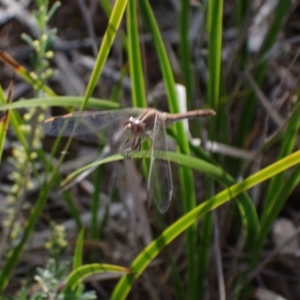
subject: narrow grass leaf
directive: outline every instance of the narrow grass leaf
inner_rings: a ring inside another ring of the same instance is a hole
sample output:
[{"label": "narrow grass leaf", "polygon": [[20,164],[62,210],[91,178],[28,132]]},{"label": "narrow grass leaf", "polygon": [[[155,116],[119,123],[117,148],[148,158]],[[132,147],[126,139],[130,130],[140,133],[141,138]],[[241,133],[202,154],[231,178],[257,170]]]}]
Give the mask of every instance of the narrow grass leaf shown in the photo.
[{"label": "narrow grass leaf", "polygon": [[[200,172],[212,178],[218,182],[225,187],[235,184],[235,180],[230,176],[224,172],[221,168],[200,159],[186,155],[174,152],[168,152],[168,158],[173,162],[191,169],[195,169]],[[248,239],[248,243],[256,239],[259,227],[258,223],[258,219],[255,208],[251,200],[247,194],[244,193],[240,195],[238,200],[236,201],[239,209]],[[63,186],[67,184],[83,172],[91,168],[107,163],[117,160],[124,159],[123,155],[117,154],[98,161],[94,162],[79,169],[70,174],[62,183]],[[134,154],[132,158],[150,158],[152,154],[147,151],[143,151]]]},{"label": "narrow grass leaf", "polygon": [[56,96],[56,93],[50,88],[44,84],[41,80],[37,79],[36,74],[32,72],[27,71],[25,67],[24,67],[20,64],[6,52],[2,50],[0,50],[0,60],[7,65],[13,69],[15,73],[16,73],[32,86],[33,89],[37,90],[41,90],[45,92],[48,96]]},{"label": "narrow grass leaf", "polygon": [[[300,121],[299,117],[300,111],[300,103],[298,100],[298,106],[291,117],[287,125],[282,141],[279,154],[277,160],[288,155],[292,152],[296,144],[298,136],[298,132],[300,127]],[[276,203],[275,199],[276,199],[278,195],[277,188],[284,185],[283,180],[283,174],[279,174],[272,179],[268,188],[264,203],[262,218],[262,222],[266,216],[267,218],[268,212]]]},{"label": "narrow grass leaf", "polygon": [[[164,43],[152,10],[148,1],[139,1],[142,15],[145,22],[151,34],[158,58],[162,73],[167,96],[169,108],[172,113],[179,112],[179,106],[178,99],[175,87],[175,82],[172,70],[166,49]],[[193,175],[190,169],[182,167],[180,169],[180,186],[181,196],[183,200],[183,205],[185,212],[189,211],[195,207],[196,203]],[[191,285],[189,291],[190,296],[195,295],[195,291],[197,268],[195,260],[197,255],[196,243],[196,226],[192,226],[187,232],[187,247],[188,273],[189,281]],[[185,154],[189,155],[190,153],[189,145],[187,136],[186,136],[182,122],[179,122],[174,125],[175,131],[178,137],[180,151]]]},{"label": "narrow grass leaf", "polygon": [[95,264],[90,264],[82,266],[71,272],[66,281],[66,284],[64,290],[71,289],[71,290],[75,290],[75,289],[83,280],[92,275],[95,275],[103,273],[119,273],[120,275],[132,273],[130,269],[123,267],[115,265],[105,264],[101,264],[93,263]]},{"label": "narrow grass leaf", "polygon": [[[255,249],[255,254],[253,258],[254,260],[258,258],[263,248],[264,243],[266,236],[271,228],[274,221],[278,215],[286,200],[290,194],[297,184],[297,180],[298,176],[297,171],[300,172],[300,168],[298,167],[289,175],[283,174],[279,174],[273,177],[272,178],[268,187],[264,203],[263,212],[261,218],[261,227]],[[291,117],[287,126],[278,157],[278,159],[285,157],[291,153],[295,147],[297,141],[300,124],[299,114],[300,112],[300,106],[299,104]]]},{"label": "narrow grass leaf", "polygon": [[106,61],[110,50],[118,30],[127,4],[127,0],[118,0],[116,1],[109,19],[108,25],[104,36],[102,42],[100,49],[97,56],[95,66],[92,72],[85,94],[84,100],[81,106],[81,110],[85,109],[90,98],[94,90],[99,79],[101,73]]},{"label": "narrow grass leaf", "polygon": [[73,269],[74,271],[78,269],[82,264],[82,257],[84,241],[84,229],[82,228],[79,233],[78,237],[77,238],[75,250],[73,260]]},{"label": "narrow grass leaf", "polygon": [[[5,111],[3,116],[0,119],[0,162],[1,164],[2,157],[6,136],[7,131],[9,122],[10,114],[10,110],[6,110],[8,111]],[[8,94],[7,99],[6,101],[5,96],[2,88],[0,85],[0,99],[1,103],[10,103],[12,102],[13,92],[13,82],[11,82],[8,89]]]},{"label": "narrow grass leaf", "polygon": [[[208,34],[208,76],[207,97],[209,105],[211,108],[217,111],[217,118],[213,118],[209,120],[209,136],[210,140],[215,140],[220,136],[226,136],[226,124],[222,124],[226,119],[225,115],[226,111],[220,110],[219,100],[220,86],[222,47],[222,31],[223,9],[223,0],[210,0],[208,3],[207,28]],[[208,247],[200,247],[199,251],[198,272],[199,278],[197,278],[196,287],[196,293],[200,298],[203,297],[203,284],[206,280],[207,267],[210,260],[211,252]],[[199,245],[211,245],[212,241],[213,228],[212,217],[209,213],[204,218],[203,222],[205,227],[202,231],[201,239]],[[214,184],[208,178],[206,195],[210,197],[214,190]],[[200,289],[198,288],[200,284]]]},{"label": "narrow grass leaf", "polygon": [[125,299],[129,292],[134,282],[151,262],[165,246],[169,245],[174,239],[207,213],[215,209],[228,201],[232,198],[243,192],[281,172],[282,172],[300,163],[300,150],[290,155],[252,175],[243,181],[234,185],[229,188],[224,190],[212,198],[199,205],[194,209],[183,216],[169,227],[155,240],[148,245],[138,256],[132,263],[131,268],[135,272],[133,273],[122,277],[115,289],[111,299],[119,299],[117,300]]},{"label": "narrow grass leaf", "polygon": [[129,63],[130,75],[132,87],[132,101],[133,107],[147,107],[147,104],[145,92],[144,73],[143,71],[139,39],[137,9],[135,0],[129,0],[127,10],[127,18],[128,40],[128,51]]},{"label": "narrow grass leaf", "polygon": [[[8,104],[0,106],[0,111],[3,111],[9,109],[31,108],[34,107],[48,107],[52,106],[63,107],[79,107],[84,99],[83,97],[65,96],[58,97],[52,97],[38,98],[34,98],[26,100],[22,100]],[[90,98],[90,100],[88,104],[88,108],[101,109],[115,109],[120,108],[120,105],[111,101],[94,98]]]},{"label": "narrow grass leaf", "polygon": [[100,186],[102,186],[98,183],[102,182],[102,181],[104,174],[103,175],[103,170],[100,166],[96,168],[94,176],[93,181],[94,190],[92,196],[91,211],[91,215],[92,213],[91,219],[90,234],[92,238],[96,240],[100,238],[100,229],[101,225],[98,224],[102,221],[98,219],[98,215],[100,204],[101,198],[100,193],[101,189]]},{"label": "narrow grass leaf", "polygon": [[[283,23],[286,19],[292,4],[292,1],[288,0],[278,0],[273,20],[268,32],[265,37],[257,58],[258,63],[257,67],[254,71],[254,78],[256,82],[260,87],[265,77],[266,71],[268,64],[268,57],[267,55],[275,45],[278,36],[282,28]],[[244,146],[246,140],[253,125],[253,120],[255,120],[255,113],[257,106],[256,96],[252,93],[244,100],[241,115],[242,118],[241,123],[244,125],[239,127],[238,138],[239,146]]]},{"label": "narrow grass leaf", "polygon": [[190,44],[191,44],[189,31],[190,25],[190,1],[180,1],[181,6],[179,10],[179,32],[180,40],[179,47],[181,67],[183,77],[183,81],[186,91],[187,107],[191,107],[191,103],[193,96],[193,84],[194,86],[193,78],[194,73],[191,67],[192,63]]}]

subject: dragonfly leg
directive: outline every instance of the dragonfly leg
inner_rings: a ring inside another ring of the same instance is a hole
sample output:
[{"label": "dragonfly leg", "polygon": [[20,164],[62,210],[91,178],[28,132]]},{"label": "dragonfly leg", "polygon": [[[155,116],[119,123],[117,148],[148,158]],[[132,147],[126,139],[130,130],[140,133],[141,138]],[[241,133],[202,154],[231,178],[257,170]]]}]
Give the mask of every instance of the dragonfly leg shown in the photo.
[{"label": "dragonfly leg", "polygon": [[138,153],[141,149],[141,144],[142,146],[141,138],[137,138],[134,142],[133,147],[133,149],[137,151]]},{"label": "dragonfly leg", "polygon": [[123,155],[127,158],[131,158],[130,157],[129,153],[131,152],[131,148],[133,148],[128,144],[130,143],[130,139],[128,139],[120,146],[119,151],[120,153],[125,154]]},{"label": "dragonfly leg", "polygon": [[[149,140],[151,144],[149,148],[147,150],[143,156],[140,160],[138,164],[138,168],[140,167],[142,162],[149,151],[152,147],[153,143],[151,138],[150,137],[146,137],[144,141],[143,142],[147,140]],[[141,146],[142,144],[140,140],[139,151],[141,150]]]},{"label": "dragonfly leg", "polygon": [[149,148],[148,146],[148,148],[142,159],[143,160],[148,153],[151,148],[152,148],[153,144],[153,142],[151,138],[150,137],[146,137],[148,138],[144,139],[150,141],[150,145],[151,144]]},{"label": "dragonfly leg", "polygon": [[130,158],[132,153],[140,151],[141,147],[141,138],[139,137],[134,139],[129,139],[123,144],[122,145],[119,150],[121,154],[122,153],[127,157],[125,158]]}]

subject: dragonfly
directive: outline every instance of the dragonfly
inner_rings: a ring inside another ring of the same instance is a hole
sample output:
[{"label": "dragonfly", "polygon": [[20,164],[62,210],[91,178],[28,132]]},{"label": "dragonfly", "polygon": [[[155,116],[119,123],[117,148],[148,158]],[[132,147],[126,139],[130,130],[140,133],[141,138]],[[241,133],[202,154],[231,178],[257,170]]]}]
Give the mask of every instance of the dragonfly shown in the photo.
[{"label": "dragonfly", "polygon": [[150,140],[152,149],[151,153],[147,187],[148,199],[153,199],[159,211],[162,213],[166,212],[169,207],[172,198],[173,190],[172,176],[170,162],[167,155],[167,142],[166,127],[178,121],[186,119],[193,119],[203,117],[209,117],[215,115],[215,111],[211,109],[203,109],[174,114],[160,111],[152,108],[124,108],[115,110],[88,112],[77,112],[59,116],[52,117],[45,120],[44,129],[46,135],[55,136],[70,136],[89,141],[95,141],[104,139],[108,140],[111,144],[119,145],[118,152],[128,156],[133,153],[141,150],[142,144],[145,140]]}]

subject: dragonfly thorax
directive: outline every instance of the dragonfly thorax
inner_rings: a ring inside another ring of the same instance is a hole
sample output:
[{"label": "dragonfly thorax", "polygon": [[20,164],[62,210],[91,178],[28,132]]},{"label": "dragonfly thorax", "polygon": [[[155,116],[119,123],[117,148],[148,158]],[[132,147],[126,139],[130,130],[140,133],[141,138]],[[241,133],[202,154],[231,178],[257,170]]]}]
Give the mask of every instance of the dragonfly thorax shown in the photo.
[{"label": "dragonfly thorax", "polygon": [[124,132],[133,137],[139,137],[145,134],[145,123],[137,118],[131,117],[124,123]]}]

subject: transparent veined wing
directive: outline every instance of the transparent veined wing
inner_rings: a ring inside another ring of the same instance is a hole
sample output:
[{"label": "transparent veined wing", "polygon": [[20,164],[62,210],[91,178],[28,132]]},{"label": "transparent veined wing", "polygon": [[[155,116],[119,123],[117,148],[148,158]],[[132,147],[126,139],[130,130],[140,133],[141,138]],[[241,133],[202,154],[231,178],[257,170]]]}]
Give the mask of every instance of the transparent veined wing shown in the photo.
[{"label": "transparent veined wing", "polygon": [[103,138],[111,140],[118,135],[122,135],[124,123],[131,117],[138,117],[145,109],[135,109],[129,108],[127,109],[121,109],[96,112],[78,112],[60,116],[53,117],[46,120],[44,124],[44,131],[46,135],[53,136],[68,136],[77,137],[80,139],[92,141],[102,140]]},{"label": "transparent veined wing", "polygon": [[169,208],[170,202],[172,198],[173,188],[171,169],[170,163],[166,152],[167,148],[167,141],[165,124],[162,120],[158,123],[156,120],[154,124],[152,139],[152,152],[149,172],[148,183],[148,195],[150,199],[153,199],[157,207],[162,214]]}]

